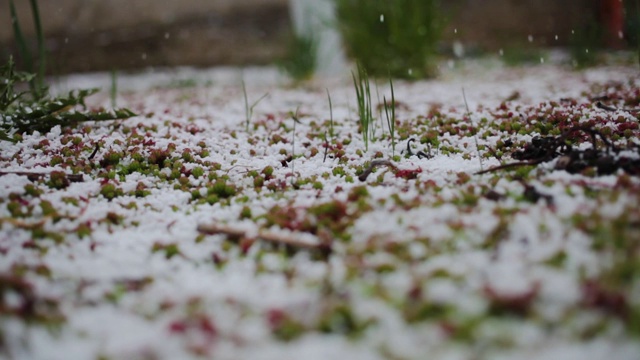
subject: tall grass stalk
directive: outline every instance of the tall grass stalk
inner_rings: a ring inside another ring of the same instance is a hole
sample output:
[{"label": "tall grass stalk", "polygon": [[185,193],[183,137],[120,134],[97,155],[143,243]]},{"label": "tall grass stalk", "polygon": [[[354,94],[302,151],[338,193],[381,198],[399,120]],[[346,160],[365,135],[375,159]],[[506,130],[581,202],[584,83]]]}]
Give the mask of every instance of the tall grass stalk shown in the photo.
[{"label": "tall grass stalk", "polygon": [[23,62],[27,72],[35,75],[29,81],[30,93],[36,100],[41,99],[44,95],[45,89],[43,84],[44,70],[44,42],[39,17],[39,13],[37,5],[37,1],[31,0],[32,13],[36,27],[38,42],[38,47],[40,55],[39,63],[40,65],[37,73],[35,70],[33,55],[27,43],[26,39],[22,30],[15,6],[14,1],[10,0],[9,3],[12,25],[15,39]]},{"label": "tall grass stalk", "polygon": [[[476,148],[478,159],[479,159],[480,171],[481,173],[483,170],[483,166],[482,157],[480,153],[477,137],[477,133],[478,129],[476,127],[474,134],[474,140]],[[467,114],[468,117],[473,129],[474,125],[473,122],[471,118],[471,113],[468,105],[464,88],[462,88],[462,92],[465,105]]]},{"label": "tall grass stalk", "polygon": [[370,137],[371,128],[374,122],[372,110],[372,106],[370,88],[370,83],[367,72],[363,66],[358,62],[357,69],[358,75],[356,76],[352,71],[352,76],[356,93],[360,128],[365,146],[365,151],[368,151],[368,145]]},{"label": "tall grass stalk", "polygon": [[[393,83],[392,79],[390,78],[391,103],[390,106],[387,102],[386,97],[383,97],[385,114],[390,134],[392,147],[392,156],[395,157],[395,148],[396,144],[395,137],[395,124],[396,120],[395,113],[395,99]],[[388,114],[391,113],[391,115]]]},{"label": "tall grass stalk", "polygon": [[295,180],[294,182],[295,174],[295,170],[294,166],[295,160],[295,141],[296,129],[296,125],[299,121],[299,107],[297,107],[295,113],[291,113],[291,117],[293,121],[292,138],[292,146],[291,165],[292,177],[291,182],[292,186],[295,186]]},{"label": "tall grass stalk", "polygon": [[332,107],[332,100],[328,89],[326,89],[326,91],[328,99],[330,115],[330,121],[329,134],[331,138],[333,138],[335,133],[334,132],[333,110]]},{"label": "tall grass stalk", "polygon": [[[332,102],[330,94],[328,89],[326,89],[326,91],[328,99],[330,115],[329,131],[328,131],[331,138],[333,141],[334,133],[334,126],[333,117]],[[324,148],[323,164],[326,160],[329,148],[329,143],[327,133],[327,131],[324,131],[323,137],[325,150]]]},{"label": "tall grass stalk", "polygon": [[245,112],[246,120],[245,127],[247,132],[249,131],[249,127],[251,119],[253,115],[254,108],[258,105],[258,103],[268,96],[268,93],[266,93],[253,103],[249,106],[248,94],[247,96],[246,85],[244,79],[243,79],[241,84],[244,97],[245,107]]},{"label": "tall grass stalk", "polygon": [[14,1],[10,0],[9,3],[12,25],[14,33],[14,37],[17,43],[19,51],[24,62],[27,71],[36,75],[28,82],[31,90],[31,95],[37,100],[42,99],[45,95],[47,91],[44,81],[46,66],[46,55],[44,35],[41,23],[37,0],[30,0],[30,4],[36,33],[38,53],[38,60],[37,58],[38,67],[36,71],[34,64],[34,59],[21,28]]},{"label": "tall grass stalk", "polygon": [[46,93],[39,99],[29,91],[19,92],[20,85],[33,79],[37,75],[16,71],[14,65],[13,60],[10,56],[8,64],[0,66],[0,140],[18,141],[18,136],[35,132],[46,133],[56,126],[74,126],[82,122],[91,121],[103,121],[128,118],[137,115],[127,109],[115,109],[111,111],[97,110],[87,110],[85,103],[86,98],[96,93],[97,89],[71,91],[66,95],[51,97]]},{"label": "tall grass stalk", "polygon": [[112,69],[111,74],[111,87],[110,92],[111,104],[112,108],[116,108],[117,92],[117,71],[114,69]]},{"label": "tall grass stalk", "polygon": [[44,84],[44,80],[46,67],[46,53],[45,46],[44,35],[40,19],[39,9],[37,0],[30,0],[31,9],[36,32],[38,49],[38,69],[36,79],[37,90],[38,90],[37,96],[40,97],[44,96],[44,92],[46,91]]},{"label": "tall grass stalk", "polygon": [[636,0],[635,2],[636,6],[636,37],[637,49],[639,65],[640,65],[640,0]]}]

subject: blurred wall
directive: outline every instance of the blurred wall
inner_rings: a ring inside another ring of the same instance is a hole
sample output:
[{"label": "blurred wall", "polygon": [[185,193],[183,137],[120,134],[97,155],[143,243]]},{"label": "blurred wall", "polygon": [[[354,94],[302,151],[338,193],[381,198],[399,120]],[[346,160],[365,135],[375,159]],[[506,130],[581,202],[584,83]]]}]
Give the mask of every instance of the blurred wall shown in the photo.
[{"label": "blurred wall", "polygon": [[[152,66],[170,66],[183,65],[206,66],[229,64],[265,64],[282,55],[290,31],[288,7],[288,0],[49,0],[39,2],[41,17],[47,40],[49,71],[53,73],[138,68]],[[10,53],[17,54],[11,26],[8,0],[0,0],[0,24],[7,24],[0,27],[0,55],[5,57]],[[25,35],[33,39],[33,25],[29,0],[15,0],[20,21]]]},{"label": "blurred wall", "polygon": [[[115,69],[122,70],[156,66],[192,65],[197,66],[260,64],[270,64],[286,52],[287,41],[292,31],[288,0],[40,0],[40,9],[47,40],[49,72],[54,74]],[[567,46],[572,31],[579,31],[599,17],[598,10],[606,0],[442,0],[448,25],[444,37],[445,47],[457,40],[467,46],[489,51],[520,44],[535,46]],[[8,0],[0,0],[0,54],[3,58],[17,53],[10,22]],[[15,0],[23,30],[33,41],[33,26],[29,1]]]},{"label": "blurred wall", "polygon": [[598,4],[604,0],[450,0],[443,2],[444,7],[449,15],[448,24],[445,34],[445,38],[451,41],[459,41],[488,50],[494,50],[511,46],[516,46],[530,42],[538,46],[569,46],[572,31],[577,32],[583,31],[591,22],[598,21]]}]

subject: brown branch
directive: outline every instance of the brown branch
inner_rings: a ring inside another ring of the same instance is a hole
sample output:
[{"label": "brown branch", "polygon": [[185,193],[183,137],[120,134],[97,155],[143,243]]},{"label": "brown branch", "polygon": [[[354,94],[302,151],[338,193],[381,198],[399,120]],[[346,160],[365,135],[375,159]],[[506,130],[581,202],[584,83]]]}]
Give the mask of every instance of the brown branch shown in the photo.
[{"label": "brown branch", "polygon": [[397,169],[395,165],[391,162],[388,160],[375,160],[371,162],[369,167],[359,176],[359,180],[364,182],[376,167],[381,166],[387,166],[393,169]]},{"label": "brown branch", "polygon": [[640,108],[617,108],[604,104],[600,101],[599,101],[597,102],[596,103],[596,107],[604,110],[612,112],[620,110],[622,111],[631,112],[640,112]]},{"label": "brown branch", "polygon": [[[261,240],[277,244],[281,244],[295,249],[308,250],[317,250],[324,254],[329,254],[331,251],[331,245],[324,243],[313,243],[301,240],[291,235],[280,234],[267,230],[259,230],[255,237]],[[197,231],[203,234],[212,235],[220,234],[238,238],[245,238],[249,236],[248,231],[235,227],[222,224],[201,224],[197,226]]]},{"label": "brown branch", "polygon": [[[20,176],[27,176],[29,180],[33,181],[38,179],[44,177],[51,175],[47,172],[36,172],[14,171],[0,171],[0,176],[8,175],[12,174]],[[71,182],[84,182],[83,174],[65,174],[66,178]]]},{"label": "brown branch", "polygon": [[475,175],[479,175],[496,171],[508,169],[516,167],[535,165],[539,164],[540,163],[544,161],[540,160],[537,160],[535,161],[530,161],[520,162],[510,163],[498,166],[497,166],[474,173]]}]

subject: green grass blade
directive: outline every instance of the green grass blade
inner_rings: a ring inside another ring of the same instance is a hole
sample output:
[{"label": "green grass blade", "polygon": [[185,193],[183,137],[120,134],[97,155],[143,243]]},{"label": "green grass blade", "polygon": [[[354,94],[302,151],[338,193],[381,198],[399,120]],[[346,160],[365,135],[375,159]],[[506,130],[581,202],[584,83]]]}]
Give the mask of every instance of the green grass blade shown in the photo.
[{"label": "green grass blade", "polygon": [[[28,72],[33,73],[33,58],[30,50],[27,44],[23,33],[20,24],[17,14],[14,2],[13,0],[9,0],[9,4],[12,24],[14,35],[20,54],[24,62],[25,67]],[[34,79],[31,79],[29,82],[32,92],[36,92],[35,91],[36,84]]]},{"label": "green grass blade", "polygon": [[117,73],[115,69],[114,68],[111,72],[111,87],[110,92],[111,104],[112,108],[116,108],[117,92]]},{"label": "green grass blade", "polygon": [[330,114],[330,123],[329,134],[332,139],[334,136],[334,126],[333,117],[332,102],[330,94],[328,89],[326,89],[326,91],[328,99]]},{"label": "green grass blade", "polygon": [[46,63],[46,55],[45,46],[44,35],[41,23],[38,5],[38,0],[30,0],[30,3],[36,32],[38,48],[38,69],[36,79],[37,90],[35,96],[39,99],[43,97],[45,92],[44,79],[45,75]]}]

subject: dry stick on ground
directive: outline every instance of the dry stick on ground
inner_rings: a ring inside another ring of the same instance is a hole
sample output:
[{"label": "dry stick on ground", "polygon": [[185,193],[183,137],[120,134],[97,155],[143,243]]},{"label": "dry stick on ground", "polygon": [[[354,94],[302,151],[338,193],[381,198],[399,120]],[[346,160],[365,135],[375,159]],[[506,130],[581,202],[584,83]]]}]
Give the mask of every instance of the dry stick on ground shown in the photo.
[{"label": "dry stick on ground", "polygon": [[[272,243],[285,245],[295,249],[310,250],[316,250],[327,254],[331,252],[331,248],[330,244],[322,243],[313,243],[300,240],[290,235],[280,234],[266,230],[259,230],[255,238]],[[209,235],[213,235],[220,234],[232,237],[248,237],[248,231],[233,226],[218,224],[200,224],[197,228],[198,232]]]},{"label": "dry stick on ground", "polygon": [[503,170],[516,167],[525,166],[535,165],[539,164],[545,160],[536,160],[534,161],[530,161],[511,163],[506,164],[497,166],[474,173],[475,175],[479,175],[496,171]]},{"label": "dry stick on ground", "polygon": [[362,181],[366,181],[367,178],[377,166],[387,166],[395,170],[397,167],[392,163],[388,160],[375,160],[371,162],[369,167],[359,176],[359,180]]},{"label": "dry stick on ground", "polygon": [[515,167],[535,165],[552,160],[557,149],[563,145],[566,139],[570,137],[571,134],[577,131],[581,131],[589,135],[590,135],[593,147],[595,150],[597,145],[596,140],[596,135],[599,136],[606,146],[608,151],[612,150],[616,151],[617,150],[613,145],[601,132],[586,125],[577,125],[567,130],[562,134],[555,138],[552,146],[548,148],[546,154],[542,157],[538,159],[527,161],[505,164],[497,166],[474,173],[477,175]]},{"label": "dry stick on ground", "polygon": [[93,151],[87,159],[88,160],[92,160],[96,155],[100,148],[100,144],[98,143],[97,142],[96,146]]},{"label": "dry stick on ground", "polygon": [[596,107],[604,110],[613,112],[618,110],[630,112],[640,112],[640,108],[618,108],[610,106],[604,104],[600,101],[599,101],[597,102],[596,103]]},{"label": "dry stick on ground", "polygon": [[[8,175],[12,174],[22,176],[27,176],[29,180],[33,181],[43,177],[51,175],[51,173],[45,172],[36,172],[14,171],[0,171],[0,176]],[[83,174],[65,174],[65,177],[71,182],[84,182]]]}]

